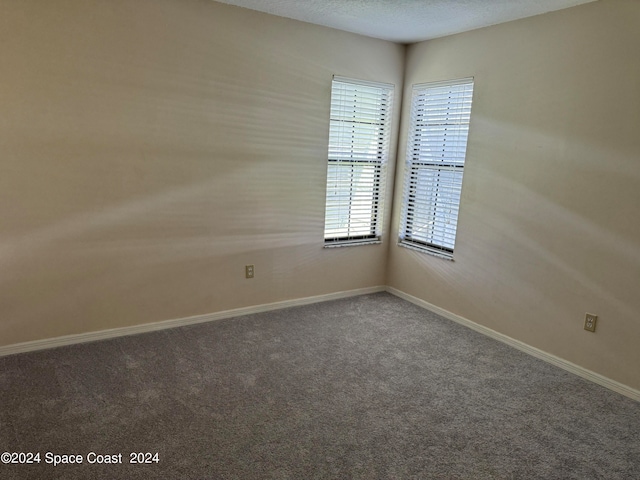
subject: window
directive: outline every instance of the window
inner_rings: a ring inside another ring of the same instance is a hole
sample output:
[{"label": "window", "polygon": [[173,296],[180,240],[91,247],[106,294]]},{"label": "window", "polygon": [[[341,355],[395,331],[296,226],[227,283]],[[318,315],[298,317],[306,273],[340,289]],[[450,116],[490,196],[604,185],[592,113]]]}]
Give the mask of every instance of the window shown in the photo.
[{"label": "window", "polygon": [[379,242],[381,233],[381,214],[384,189],[385,166],[388,158],[390,121],[392,105],[393,85],[368,82],[338,77],[333,77],[331,97],[325,224],[324,234],[325,246],[370,243]]},{"label": "window", "polygon": [[453,257],[470,118],[473,89],[473,78],[416,85],[413,89],[411,120],[407,151],[403,211],[400,233],[400,244],[449,258]]}]

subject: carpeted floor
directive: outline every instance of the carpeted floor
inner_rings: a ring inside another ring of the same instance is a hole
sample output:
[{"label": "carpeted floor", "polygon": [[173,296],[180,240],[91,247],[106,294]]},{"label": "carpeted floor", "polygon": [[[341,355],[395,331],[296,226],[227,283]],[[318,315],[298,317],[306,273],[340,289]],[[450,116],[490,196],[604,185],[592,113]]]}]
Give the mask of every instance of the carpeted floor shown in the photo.
[{"label": "carpeted floor", "polygon": [[[0,452],[40,452],[40,464],[0,466],[0,478],[93,479],[522,479],[640,479],[640,404],[536,359],[386,293],[381,293],[89,344],[0,358]],[[129,465],[131,452],[157,452],[158,463]],[[81,465],[51,465],[52,455],[82,455]],[[122,455],[122,464],[89,464],[98,458],[94,454]]]}]

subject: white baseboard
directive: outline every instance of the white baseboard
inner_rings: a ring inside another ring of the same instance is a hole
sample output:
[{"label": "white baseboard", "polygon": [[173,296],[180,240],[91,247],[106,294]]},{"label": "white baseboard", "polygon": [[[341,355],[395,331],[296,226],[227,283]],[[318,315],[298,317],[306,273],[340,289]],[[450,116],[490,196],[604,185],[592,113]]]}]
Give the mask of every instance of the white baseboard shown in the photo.
[{"label": "white baseboard", "polygon": [[145,324],[77,334],[27,342],[0,347],[0,357],[9,355],[53,348],[81,343],[90,342],[202,323],[256,313],[265,312],[285,308],[305,305],[361,295],[386,291],[446,318],[513,347],[517,349],[625,396],[640,402],[640,391],[615,381],[507,336],[392,287],[377,286],[364,288],[246,307],[200,315]]},{"label": "white baseboard", "polygon": [[531,346],[500,333],[453,313],[392,287],[387,287],[386,291],[392,294],[435,313],[439,315],[513,347],[530,355],[568,371],[590,381],[640,402],[640,391],[591,371],[561,358]]},{"label": "white baseboard", "polygon": [[15,354],[47,349],[81,343],[89,342],[167,329],[235,317],[285,308],[305,305],[333,300],[355,296],[386,291],[386,286],[376,286],[321,295],[252,306],[176,319],[144,324],[63,336],[47,339],[32,341],[0,347],[0,357]]}]

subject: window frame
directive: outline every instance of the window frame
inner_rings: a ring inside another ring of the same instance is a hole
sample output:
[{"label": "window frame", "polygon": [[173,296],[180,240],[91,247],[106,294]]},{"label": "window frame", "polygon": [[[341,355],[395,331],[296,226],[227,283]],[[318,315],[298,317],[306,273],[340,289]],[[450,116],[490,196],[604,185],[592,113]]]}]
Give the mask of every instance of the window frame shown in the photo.
[{"label": "window frame", "polygon": [[[413,85],[405,164],[402,212],[398,245],[447,259],[453,260],[457,230],[473,98],[474,77],[418,84]],[[448,90],[448,96],[446,100],[441,95]],[[419,235],[415,233],[416,229],[422,230]],[[452,104],[452,95],[456,96]]]},{"label": "window frame", "polygon": [[332,81],[329,126],[329,140],[327,160],[327,177],[325,204],[324,247],[334,247],[381,243],[383,212],[387,169],[390,147],[391,126],[395,85],[386,83],[373,82],[334,75]]}]

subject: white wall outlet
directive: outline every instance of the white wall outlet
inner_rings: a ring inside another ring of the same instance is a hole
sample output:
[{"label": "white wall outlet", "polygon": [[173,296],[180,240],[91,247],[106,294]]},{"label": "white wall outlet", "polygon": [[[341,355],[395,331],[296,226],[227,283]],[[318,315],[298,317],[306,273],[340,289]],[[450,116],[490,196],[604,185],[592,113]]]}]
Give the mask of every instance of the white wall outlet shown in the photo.
[{"label": "white wall outlet", "polygon": [[254,265],[246,265],[245,268],[245,275],[247,279],[254,278]]},{"label": "white wall outlet", "polygon": [[591,332],[595,332],[597,319],[597,315],[595,315],[587,313],[585,319],[584,325],[584,329]]}]

